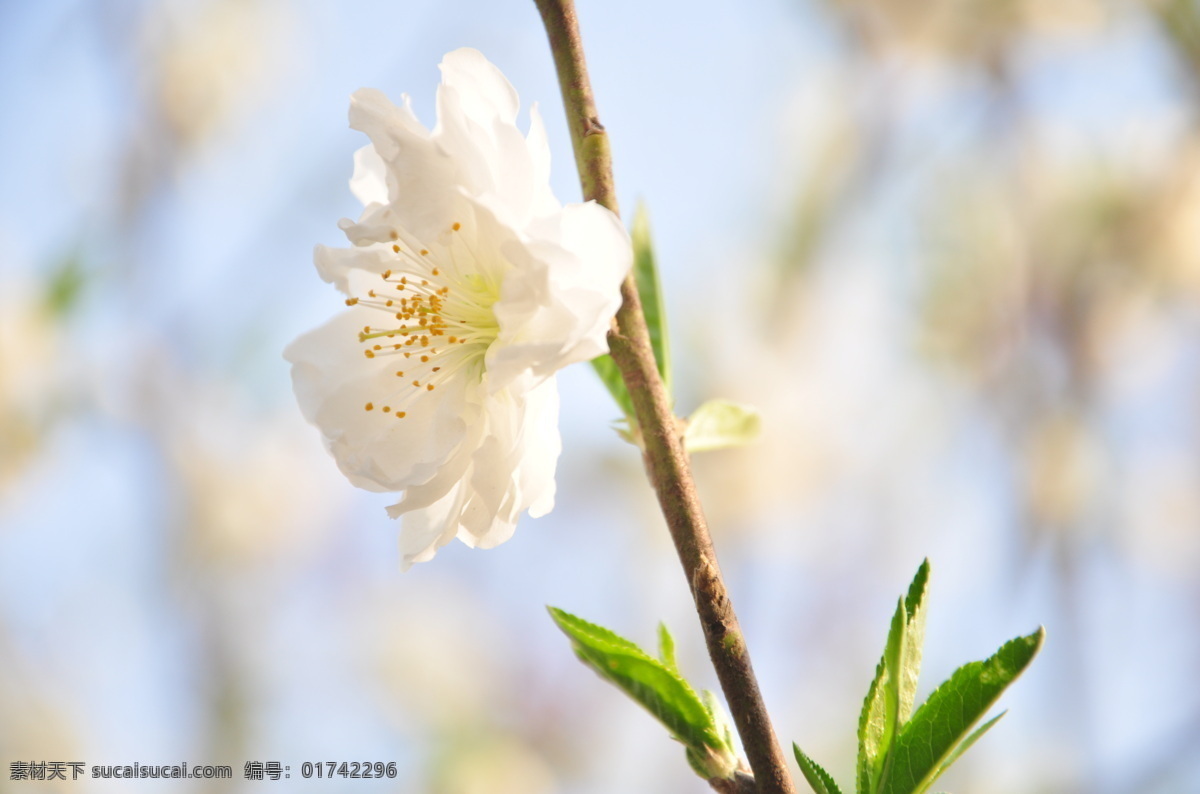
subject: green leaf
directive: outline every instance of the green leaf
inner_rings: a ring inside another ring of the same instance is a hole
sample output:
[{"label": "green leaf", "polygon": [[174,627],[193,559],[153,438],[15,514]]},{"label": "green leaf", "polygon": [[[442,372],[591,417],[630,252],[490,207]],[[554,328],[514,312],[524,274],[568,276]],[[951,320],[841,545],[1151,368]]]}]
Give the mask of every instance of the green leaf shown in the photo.
[{"label": "green leaf", "polygon": [[[672,736],[686,745],[695,755],[689,752],[689,760],[709,761],[705,777],[715,777],[711,756],[722,756],[728,753],[721,730],[715,725],[712,714],[689,684],[664,663],[646,654],[633,643],[608,630],[550,606],[549,612],[561,630],[570,638],[577,657],[603,678],[615,685],[653,714],[668,730]],[[736,765],[736,757],[732,757],[731,771]]]},{"label": "green leaf", "polygon": [[860,717],[858,735],[859,746],[855,787],[860,794],[876,794],[887,776],[891,758],[889,752],[898,733],[912,712],[922,655],[926,612],[925,603],[929,574],[929,563],[926,559],[918,569],[905,597],[899,601],[890,626],[884,653],[866,697]]},{"label": "green leaf", "polygon": [[858,794],[924,794],[936,779],[1000,718],[993,719],[967,737],[967,733],[1031,661],[1045,639],[1043,630],[1008,642],[990,659],[961,666],[913,715],[913,707],[922,654],[930,563],[926,559],[919,568],[904,598],[900,599],[890,625],[886,646],[865,699],[859,721],[856,784]]},{"label": "green leaf", "polygon": [[883,657],[877,668],[876,678],[869,691],[869,699],[860,718],[859,753],[860,764],[866,762],[866,786],[863,791],[875,794],[886,776],[889,753],[899,725],[899,671],[902,667],[906,620],[904,600],[900,599],[891,622]]},{"label": "green leaf", "polygon": [[675,643],[665,623],[660,622],[658,628],[659,652],[659,658],[666,667],[674,672],[678,673],[678,667],[675,652]]},{"label": "green leaf", "polygon": [[831,776],[820,766],[800,750],[795,742],[793,746],[795,756],[802,773],[816,794],[841,794],[840,790]]},{"label": "green leaf", "polygon": [[898,720],[901,725],[907,722],[912,713],[922,658],[926,619],[925,596],[927,592],[930,569],[928,559],[925,559],[920,566],[909,588],[904,604],[906,615],[905,635],[898,696]]},{"label": "green leaf", "polygon": [[896,738],[890,754],[890,769],[879,790],[885,794],[923,794],[961,751],[955,749],[975,741],[983,730],[964,740],[964,736],[1029,664],[1040,648],[1044,639],[1044,630],[1040,628],[1036,633],[1009,641],[988,659],[969,663],[961,667],[928,698]]},{"label": "green leaf", "polygon": [[689,765],[697,775],[704,779],[708,777],[707,759],[705,754],[693,748],[689,747],[686,752],[686,758]]},{"label": "green leaf", "polygon": [[723,742],[731,755],[736,756],[736,748],[732,725],[729,718],[717,697],[711,690],[702,690],[701,695],[702,703],[708,711],[713,722],[721,734]]},{"label": "green leaf", "polygon": [[[652,243],[648,215],[644,205],[639,204],[632,224],[631,237],[634,254],[633,274],[642,307],[658,369],[669,395],[671,391],[671,372],[665,311]],[[626,418],[633,426],[635,414],[632,401],[619,370],[609,354],[605,354],[592,360],[592,366]],[[623,437],[632,441],[635,434],[626,432]]]},{"label": "green leaf", "polygon": [[878,762],[881,767],[887,748],[882,741],[885,722],[884,685],[887,674],[885,663],[882,659],[877,666],[876,674],[868,689],[860,716],[858,730],[858,751],[856,769],[856,794],[870,794],[874,789],[874,781],[877,777],[876,766]]},{"label": "green leaf", "polygon": [[725,400],[710,400],[701,405],[688,419],[684,439],[686,450],[691,453],[743,445],[757,438],[760,432],[761,422],[759,413],[755,408]]},{"label": "green leaf", "polygon": [[592,366],[624,415],[632,422],[634,415],[634,410],[631,398],[618,368],[609,354],[605,354],[591,360]]},{"label": "green leaf", "polygon": [[648,212],[644,204],[639,202],[632,223],[631,237],[634,254],[633,272],[658,369],[669,395],[672,387],[669,343],[664,302],[652,243]]},{"label": "green leaf", "polygon": [[954,749],[941,765],[935,775],[930,779],[931,783],[939,777],[981,737],[1007,713],[1007,710],[1001,712],[977,729]]}]

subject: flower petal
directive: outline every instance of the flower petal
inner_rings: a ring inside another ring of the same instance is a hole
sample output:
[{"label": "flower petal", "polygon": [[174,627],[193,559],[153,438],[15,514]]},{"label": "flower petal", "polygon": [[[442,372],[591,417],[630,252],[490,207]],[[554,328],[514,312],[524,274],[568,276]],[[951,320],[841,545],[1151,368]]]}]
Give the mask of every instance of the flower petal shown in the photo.
[{"label": "flower petal", "polygon": [[375,150],[371,143],[354,152],[354,171],[350,183],[351,192],[365,206],[375,203],[384,204],[389,201],[388,172],[385,163]]},{"label": "flower petal", "polygon": [[406,571],[415,563],[431,560],[436,554],[437,549],[449,543],[455,536],[465,492],[463,487],[456,487],[444,497],[428,507],[405,516],[401,529],[399,542],[402,559],[401,570]]},{"label": "flower petal", "polygon": [[504,392],[491,396],[486,407],[488,434],[474,455],[470,478],[465,485],[469,491],[458,533],[459,539],[471,546],[491,548],[511,537],[520,513],[537,509],[540,516],[552,508],[555,487],[553,474],[562,447],[557,427],[558,397],[556,383],[552,379],[523,394]]},{"label": "flower petal", "polygon": [[441,231],[460,210],[461,202],[457,188],[459,168],[452,158],[431,136],[412,113],[406,96],[404,107],[396,107],[379,91],[372,89],[359,89],[351,97],[350,126],[368,134],[376,153],[386,165],[390,211],[398,224],[418,238],[431,237]]},{"label": "flower petal", "polygon": [[632,264],[632,248],[627,232],[613,213],[594,203],[567,205],[557,216],[539,221],[542,238],[506,242],[501,249],[514,268],[504,281],[500,299],[493,307],[501,332],[487,354],[488,389],[495,391],[530,378],[536,384],[568,364],[585,361],[607,352],[606,334],[620,301],[619,286]]},{"label": "flower petal", "polygon": [[392,263],[391,252],[386,246],[378,245],[345,249],[317,245],[314,249],[314,263],[319,274],[324,281],[332,284],[344,294],[351,295],[349,280],[351,272],[356,270],[375,274],[382,273]]},{"label": "flower petal", "polygon": [[[399,502],[387,508],[388,515],[394,519],[411,512],[422,510],[441,500],[463,481],[472,465],[474,451],[478,448],[486,428],[486,422],[474,422],[456,451],[450,456],[430,479],[423,483],[411,485],[406,489],[404,498]],[[456,527],[458,522],[458,516],[453,516]]]},{"label": "flower petal", "polygon": [[530,127],[526,141],[532,173],[533,193],[530,211],[535,219],[559,211],[562,207],[550,188],[550,147],[543,120],[536,102],[530,106]]},{"label": "flower petal", "polygon": [[620,300],[619,285],[633,261],[629,238],[616,216],[595,204],[561,207],[549,186],[550,155],[545,128],[535,104],[527,135],[517,129],[518,96],[503,74],[477,51],[464,49],[445,56],[437,99],[438,121],[431,132],[417,121],[407,97],[396,107],[380,92],[364,88],[352,95],[350,125],[366,133],[372,142],[356,152],[351,190],[366,205],[358,220],[343,219],[338,224],[354,247],[348,249],[316,248],[313,260],[321,277],[351,297],[352,308],[294,342],[286,351],[301,412],[319,428],[340,469],[356,486],[405,494],[387,513],[403,519],[400,543],[404,567],[429,559],[455,535],[470,546],[491,547],[511,537],[520,513],[543,514],[554,506],[554,468],[561,450],[555,370],[605,352],[607,331]]},{"label": "flower petal", "polygon": [[470,48],[460,48],[445,55],[439,67],[442,73],[442,83],[438,93],[448,89],[456,94],[463,114],[480,127],[487,129],[497,122],[514,125],[519,106],[519,98],[516,91],[501,71],[477,50]]},{"label": "flower petal", "polygon": [[528,511],[535,516],[544,515],[554,506],[554,470],[562,447],[558,431],[558,394],[553,378],[529,392],[521,394],[504,393],[487,401],[487,408],[476,435],[465,440],[460,451],[470,450],[470,454],[457,454],[429,482],[408,488],[404,500],[387,508],[393,518],[403,515],[402,542],[407,563],[431,559],[437,549],[455,534],[470,547],[491,548],[512,536],[520,513]]},{"label": "flower petal", "polygon": [[515,123],[519,104],[516,92],[501,72],[477,51],[466,48],[447,54],[440,66],[444,77],[438,91],[438,122],[432,136],[459,166],[458,178],[466,194],[472,196],[493,196],[498,211],[509,225],[522,227],[532,219],[535,206],[542,208],[549,192],[547,156],[544,188],[539,189],[540,170],[534,160],[536,149],[532,148]]},{"label": "flower petal", "polygon": [[557,462],[562,450],[561,438],[558,427],[559,411],[559,399],[556,380],[551,377],[527,394],[526,419],[523,435],[524,452],[518,476],[522,494],[521,501],[532,517],[539,517],[547,514],[553,509],[556,487],[554,476]]},{"label": "flower petal", "polygon": [[[329,322],[294,341],[283,354],[292,364],[293,385],[304,417],[317,426],[343,474],[356,486],[375,491],[397,491],[429,480],[463,439],[479,412],[478,387],[465,378],[449,380],[436,393],[413,390],[394,375],[394,361],[385,355],[365,360],[356,337],[366,311],[348,310],[339,314]],[[404,406],[405,419],[382,413],[383,405]],[[373,410],[365,410],[366,403],[373,403]]]}]

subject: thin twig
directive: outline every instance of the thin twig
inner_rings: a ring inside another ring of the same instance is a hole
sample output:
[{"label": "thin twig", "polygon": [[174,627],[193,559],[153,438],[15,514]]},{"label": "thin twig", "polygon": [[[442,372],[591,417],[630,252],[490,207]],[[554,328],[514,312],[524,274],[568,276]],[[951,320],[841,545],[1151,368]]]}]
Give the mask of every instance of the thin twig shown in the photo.
[{"label": "thin twig", "polygon": [[[658,372],[637,290],[632,275],[622,285],[623,302],[609,336],[610,352],[628,387],[644,443],[644,460],[691,589],[710,655],[738,731],[760,794],[794,794],[795,790],[752,669],[749,654],[719,568],[670,399]],[[556,66],[584,197],[618,212],[607,132],[600,122],[588,78],[573,0],[535,0],[547,31]],[[732,791],[747,791],[748,783],[744,775],[733,783]]]}]

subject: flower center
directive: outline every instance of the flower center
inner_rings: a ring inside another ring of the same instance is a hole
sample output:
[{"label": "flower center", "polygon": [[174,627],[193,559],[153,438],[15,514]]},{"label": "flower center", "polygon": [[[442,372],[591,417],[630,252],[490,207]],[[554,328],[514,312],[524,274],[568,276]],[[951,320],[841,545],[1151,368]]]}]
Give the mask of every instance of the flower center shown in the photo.
[{"label": "flower center", "polygon": [[368,290],[366,296],[346,299],[346,305],[366,307],[386,315],[386,320],[364,326],[358,334],[364,358],[385,361],[393,369],[396,385],[364,405],[364,409],[405,418],[410,401],[455,377],[482,378],[484,354],[500,332],[492,307],[499,296],[499,285],[488,273],[460,233],[461,223],[453,223],[445,245],[428,248],[396,231],[391,232],[396,267],[382,272],[380,286]]}]

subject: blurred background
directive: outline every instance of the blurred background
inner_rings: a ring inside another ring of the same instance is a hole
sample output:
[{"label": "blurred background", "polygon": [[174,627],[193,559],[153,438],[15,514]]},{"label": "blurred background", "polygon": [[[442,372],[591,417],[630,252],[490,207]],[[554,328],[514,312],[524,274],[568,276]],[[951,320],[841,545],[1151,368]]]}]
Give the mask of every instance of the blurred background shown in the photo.
[{"label": "blurred background", "polygon": [[[1042,655],[1002,702],[1012,712],[940,784],[946,791],[1159,794],[1200,791],[1200,52],[1200,3],[1195,0],[766,0],[751,4],[581,1],[580,15],[602,119],[613,135],[617,180],[627,218],[639,199],[649,204],[667,298],[682,414],[713,396],[759,405],[766,431],[757,445],[695,460],[718,548],[782,742],[798,741],[844,783],[851,782],[857,714],[898,596],[925,555],[934,564],[923,693],[960,665],[1043,623],[1050,634]],[[533,3],[279,0],[57,0],[0,4],[0,754],[0,791],[377,791],[488,794],[707,791],[658,724],[577,663],[542,608],[553,603],[649,645],[659,618],[675,630],[686,674],[716,688],[678,564],[632,449],[609,429],[616,412],[586,366],[564,371],[558,507],[491,552],[453,545],[401,576],[387,496],[357,492],[344,481],[295,407],[281,348],[342,304],[310,265],[313,244],[343,245],[336,219],[360,211],[346,185],[362,136],[346,128],[348,94],[363,85],[411,95],[420,118],[432,125],[438,60],[458,46],[479,47],[548,119],[559,199],[579,200],[551,57]],[[12,761],[231,764],[236,781],[21,783],[8,780]],[[299,781],[301,762],[397,761],[394,781]],[[247,760],[290,764],[289,782],[241,782]]]}]

